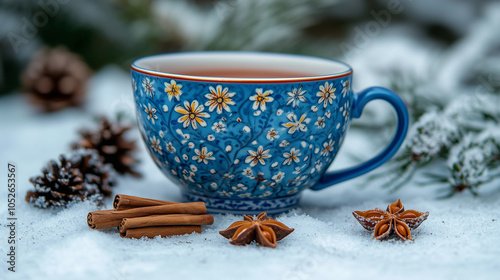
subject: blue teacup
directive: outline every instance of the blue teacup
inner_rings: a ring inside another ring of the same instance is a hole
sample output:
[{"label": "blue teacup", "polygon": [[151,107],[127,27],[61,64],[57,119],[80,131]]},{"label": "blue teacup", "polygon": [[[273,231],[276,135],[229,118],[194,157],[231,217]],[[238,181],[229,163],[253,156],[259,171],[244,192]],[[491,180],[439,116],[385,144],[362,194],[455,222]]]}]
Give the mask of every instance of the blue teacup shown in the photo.
[{"label": "blue teacup", "polygon": [[[403,101],[392,91],[378,87],[369,88],[358,94],[351,91],[352,69],[344,63],[312,57],[281,54],[242,52],[198,52],[160,55],[142,58],[132,64],[132,81],[139,126],[144,140],[153,159],[164,174],[181,187],[185,201],[203,201],[211,212],[256,214],[264,211],[273,215],[291,209],[298,204],[301,192],[306,189],[320,190],[371,171],[391,158],[399,148],[407,132],[408,122],[408,113]],[[365,104],[374,99],[381,99],[390,103],[396,111],[398,122],[395,136],[386,149],[372,159],[355,167],[333,172],[326,172],[336,155],[344,139],[352,118],[359,118]]]}]

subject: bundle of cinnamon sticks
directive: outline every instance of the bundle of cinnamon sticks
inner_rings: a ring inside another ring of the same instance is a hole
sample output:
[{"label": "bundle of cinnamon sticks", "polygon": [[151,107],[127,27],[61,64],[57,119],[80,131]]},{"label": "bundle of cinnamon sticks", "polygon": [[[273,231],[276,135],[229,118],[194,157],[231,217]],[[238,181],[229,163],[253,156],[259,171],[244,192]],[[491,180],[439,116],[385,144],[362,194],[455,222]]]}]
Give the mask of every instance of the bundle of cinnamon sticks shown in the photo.
[{"label": "bundle of cinnamon sticks", "polygon": [[99,229],[117,227],[120,232],[120,236],[126,238],[138,238],[145,237],[152,238],[159,235],[162,237],[177,235],[189,234],[194,232],[201,233],[201,225],[212,225],[214,221],[213,215],[206,214],[206,208],[203,202],[182,203],[158,200],[120,194],[116,194],[113,204],[114,209],[90,212],[87,217],[88,226],[92,229]]}]

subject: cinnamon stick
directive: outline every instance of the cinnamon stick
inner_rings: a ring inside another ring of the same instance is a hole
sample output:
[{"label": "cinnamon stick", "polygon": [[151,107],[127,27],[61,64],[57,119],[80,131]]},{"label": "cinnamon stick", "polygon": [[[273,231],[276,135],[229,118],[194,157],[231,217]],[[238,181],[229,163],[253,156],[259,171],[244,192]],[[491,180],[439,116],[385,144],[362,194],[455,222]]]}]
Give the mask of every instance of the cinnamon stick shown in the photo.
[{"label": "cinnamon stick", "polygon": [[121,221],[125,218],[130,218],[154,215],[163,214],[206,214],[206,208],[204,202],[192,202],[190,203],[180,203],[156,206],[142,207],[125,210],[103,210],[91,212],[88,214],[87,219],[88,226],[93,229],[98,229],[116,227],[120,225]]},{"label": "cinnamon stick", "polygon": [[[98,225],[94,220],[96,219],[97,215],[101,216],[112,215],[113,211],[114,212],[116,211],[112,209],[110,210],[103,210],[91,212],[88,213],[87,218],[87,222],[88,226],[92,229],[97,229],[104,228],[106,227],[98,227]],[[100,222],[100,218],[97,218],[97,221]]]},{"label": "cinnamon stick", "polygon": [[136,228],[156,226],[191,225],[211,225],[214,221],[214,217],[210,214],[197,215],[187,214],[171,214],[169,215],[156,215],[143,217],[129,218],[124,218],[120,224],[119,227],[120,232],[124,232],[129,229]]},{"label": "cinnamon stick", "polygon": [[189,225],[191,226],[171,226],[149,227],[145,227],[139,228],[129,229],[123,232],[120,232],[120,236],[124,238],[134,238],[138,239],[144,237],[152,238],[159,235],[163,237],[175,235],[179,235],[190,234],[194,232],[201,233],[201,226],[195,226]]},{"label": "cinnamon stick", "polygon": [[121,194],[118,194],[114,196],[113,206],[115,210],[125,210],[140,207],[154,206],[163,205],[174,204],[178,202],[167,201],[145,198],[139,197]]}]

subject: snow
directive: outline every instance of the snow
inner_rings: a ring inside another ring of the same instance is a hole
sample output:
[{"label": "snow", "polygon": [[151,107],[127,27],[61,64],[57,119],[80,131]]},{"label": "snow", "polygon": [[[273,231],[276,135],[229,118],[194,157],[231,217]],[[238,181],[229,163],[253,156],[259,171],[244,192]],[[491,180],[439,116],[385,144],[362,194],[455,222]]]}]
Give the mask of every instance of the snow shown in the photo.
[{"label": "snow", "polygon": [[[0,279],[145,279],[154,278],[183,279],[257,279],[374,279],[400,277],[407,279],[495,279],[500,268],[500,209],[498,188],[487,189],[477,198],[466,192],[444,200],[436,200],[436,189],[429,187],[406,186],[395,194],[375,186],[361,188],[363,178],[350,181],[320,192],[305,191],[299,208],[277,218],[296,231],[279,243],[277,249],[261,248],[254,244],[244,247],[231,246],[218,232],[241,218],[233,215],[216,215],[214,225],[204,227],[202,234],[143,240],[132,240],[120,238],[117,230],[90,230],[86,223],[86,214],[98,208],[90,202],[79,203],[62,210],[46,210],[35,208],[23,200],[25,192],[33,187],[28,181],[29,177],[40,174],[40,170],[48,160],[68,151],[70,143],[78,138],[77,129],[92,125],[95,116],[104,113],[110,116],[118,111],[127,113],[129,118],[134,118],[132,98],[128,73],[114,67],[109,67],[96,73],[91,82],[87,105],[82,109],[71,109],[47,115],[37,113],[22,95],[11,95],[0,98],[1,123],[0,145],[1,163],[0,182],[7,182],[5,167],[9,161],[16,163],[18,170],[17,208],[18,226],[16,235],[17,257],[16,273],[8,272],[4,260],[0,273]],[[382,242],[372,239],[372,233],[364,229],[352,216],[351,211],[385,207],[400,197],[406,208],[430,212],[429,218],[417,229],[412,231],[415,242],[388,241]],[[179,189],[164,177],[148,155],[140,139],[138,130],[134,130],[130,136],[138,141],[140,149],[139,155],[144,178],[121,177],[114,192],[166,200],[180,200]],[[359,153],[370,157],[370,139],[354,131],[342,150],[342,154]],[[7,187],[0,188],[2,237],[0,254],[5,261],[7,252],[6,211]],[[343,155],[334,166],[350,165],[349,158]],[[113,201],[108,199],[105,208],[110,210]]]},{"label": "snow", "polygon": [[[122,111],[133,122],[135,117],[129,74],[116,67],[110,66],[96,73],[91,80],[86,107],[49,114],[39,114],[27,101],[26,95],[14,94],[0,97],[0,264],[0,279],[215,279],[387,279],[391,278],[418,279],[497,279],[500,268],[500,194],[498,182],[480,187],[477,198],[467,191],[446,199],[436,199],[440,194],[435,186],[420,187],[415,183],[408,184],[395,193],[361,177],[319,192],[305,191],[299,208],[276,218],[296,231],[278,243],[277,249],[261,248],[254,244],[244,247],[233,246],[217,233],[241,218],[233,215],[216,215],[214,225],[204,226],[202,234],[143,240],[122,239],[115,229],[91,230],[86,223],[87,213],[98,208],[94,203],[84,202],[62,210],[46,210],[36,208],[24,201],[24,194],[33,187],[28,181],[31,176],[39,175],[46,162],[68,152],[70,143],[78,139],[78,128],[92,126],[96,117],[102,114],[110,116]],[[466,18],[473,16],[468,4],[459,2],[459,13],[445,13],[441,4],[433,11],[412,8],[404,11],[426,21],[446,23],[465,36],[444,55],[441,48],[422,39],[411,29],[393,24],[384,29],[365,46],[357,48],[342,59],[353,66],[355,72],[354,91],[375,85],[388,86],[387,69],[395,69],[429,79],[427,98],[458,101],[446,108],[442,115],[461,114],[474,106],[483,108],[485,112],[498,112],[499,101],[495,102],[488,96],[480,96],[476,88],[474,99],[460,99],[462,94],[474,91],[459,84],[476,64],[489,61],[488,54],[498,46],[499,3],[490,3],[483,12],[484,16],[471,25]],[[381,242],[372,239],[372,233],[364,229],[352,216],[353,211],[385,207],[400,198],[406,208],[431,213],[418,229],[412,231],[414,242],[389,241]],[[224,1],[210,14],[179,1],[167,1],[154,7],[157,17],[166,16],[164,23],[177,22],[177,27],[185,36],[187,48],[203,47],[213,43],[215,30],[226,22],[227,12],[235,7]],[[113,192],[167,200],[180,201],[180,190],[165,178],[148,155],[136,128],[129,136],[139,143],[140,168],[145,178],[121,177]],[[351,130],[332,169],[347,167],[356,162],[353,157],[366,159],[377,153],[392,136],[384,134],[369,137],[360,130]],[[15,274],[7,271],[6,256],[8,247],[6,168],[8,161],[17,165],[17,261]],[[367,107],[360,122],[382,126],[394,117],[391,108],[375,102]],[[258,37],[258,44],[267,46],[284,39],[280,37],[271,38],[267,33]],[[435,136],[422,143],[424,148],[436,147]],[[285,42],[293,41],[295,34],[284,32]],[[439,113],[429,113],[427,122],[439,117]],[[470,152],[467,156],[473,162],[478,153]],[[499,139],[497,134],[476,136]],[[488,122],[480,124],[468,124],[484,129]],[[106,210],[113,206],[109,198],[105,203]],[[492,84],[483,84],[481,90],[489,90]],[[487,155],[497,145],[480,152]],[[178,20],[181,14],[190,20]],[[434,125],[446,125],[453,126],[441,121]],[[433,171],[449,172],[442,168]],[[450,140],[443,134],[442,141]],[[479,139],[461,139],[472,142]]]}]

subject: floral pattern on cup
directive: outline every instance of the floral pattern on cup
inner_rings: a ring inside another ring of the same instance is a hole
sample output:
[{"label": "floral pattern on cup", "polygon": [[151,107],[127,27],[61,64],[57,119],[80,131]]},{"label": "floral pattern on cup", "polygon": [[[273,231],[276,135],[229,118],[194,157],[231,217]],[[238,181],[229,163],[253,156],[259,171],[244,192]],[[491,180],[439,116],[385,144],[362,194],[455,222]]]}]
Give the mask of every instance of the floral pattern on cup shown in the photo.
[{"label": "floral pattern on cup", "polygon": [[265,199],[294,196],[304,189],[313,186],[330,165],[337,153],[351,120],[352,92],[349,87],[351,76],[327,80],[285,83],[220,83],[166,78],[148,75],[132,71],[133,87],[139,125],[149,151],[158,166],[168,177],[184,187],[186,191],[194,195],[235,199]]}]

